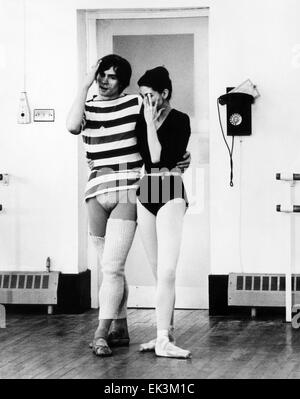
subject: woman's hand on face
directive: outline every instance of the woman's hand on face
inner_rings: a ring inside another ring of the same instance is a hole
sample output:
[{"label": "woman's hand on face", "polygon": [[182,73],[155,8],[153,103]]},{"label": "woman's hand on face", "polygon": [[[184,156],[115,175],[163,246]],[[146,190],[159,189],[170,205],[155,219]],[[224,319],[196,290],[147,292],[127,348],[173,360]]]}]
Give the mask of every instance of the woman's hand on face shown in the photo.
[{"label": "woman's hand on face", "polygon": [[151,96],[149,95],[145,95],[143,102],[144,106],[144,117],[147,124],[155,123],[157,121],[163,110],[163,108],[157,110],[157,100],[153,106],[152,103]]},{"label": "woman's hand on face", "polygon": [[96,73],[101,62],[101,60],[98,60],[95,65],[93,65],[86,75],[84,79],[83,86],[88,89],[90,88],[96,78]]}]

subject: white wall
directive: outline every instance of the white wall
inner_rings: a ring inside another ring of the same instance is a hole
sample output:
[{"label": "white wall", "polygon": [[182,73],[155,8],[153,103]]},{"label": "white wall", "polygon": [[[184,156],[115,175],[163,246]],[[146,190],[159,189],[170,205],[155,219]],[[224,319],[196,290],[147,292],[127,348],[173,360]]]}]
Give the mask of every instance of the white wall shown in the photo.
[{"label": "white wall", "polygon": [[68,2],[27,1],[26,14],[26,43],[27,91],[31,108],[55,108],[56,118],[55,123],[34,123],[27,125],[16,124],[19,99],[19,94],[23,89],[23,9],[21,1],[14,0],[1,2],[1,44],[5,58],[1,68],[1,101],[0,170],[9,173],[11,177],[9,187],[0,186],[0,198],[5,210],[0,216],[0,268],[16,270],[44,270],[47,255],[51,257],[53,269],[65,272],[75,272],[79,271],[78,256],[78,207],[77,184],[78,177],[77,164],[77,139],[66,132],[65,125],[66,113],[70,105],[70,99],[74,96],[77,79],[76,11]]},{"label": "white wall", "polygon": [[[285,271],[288,246],[288,217],[275,213],[275,205],[288,197],[288,186],[275,180],[275,173],[281,171],[300,171],[299,149],[300,145],[298,101],[300,89],[300,60],[296,52],[300,42],[300,30],[298,20],[300,5],[297,0],[259,0],[163,1],[126,1],[126,7],[189,7],[210,6],[209,38],[210,54],[210,124],[211,272],[220,274],[241,269],[239,239],[241,230],[243,271],[259,271],[266,272]],[[22,23],[22,2],[18,0],[3,0],[0,4],[0,87],[1,121],[0,144],[0,171],[12,175],[9,187],[0,186],[0,201],[6,209],[0,216],[0,269],[42,269],[47,256],[52,257],[53,269],[73,273],[84,269],[84,243],[82,239],[84,227],[79,225],[83,211],[77,212],[81,199],[78,194],[78,139],[67,133],[65,127],[65,117],[76,90],[78,75],[76,9],[125,8],[125,3],[120,1],[76,0],[27,0],[27,90],[31,108],[55,107],[56,119],[55,123],[22,125],[16,123],[19,94],[22,90],[23,60]],[[225,87],[238,84],[248,77],[258,86],[261,96],[253,108],[253,136],[243,139],[241,155],[238,140],[234,153],[235,164],[234,187],[229,187],[229,162],[218,124],[216,109],[216,98],[225,91]],[[240,196],[242,200],[242,223],[240,231],[239,214]],[[296,230],[299,239],[299,221],[297,217]],[[300,193],[297,188],[296,196],[300,203]],[[241,170],[242,189],[239,183]],[[297,259],[299,264],[300,256],[298,248]]]},{"label": "white wall", "polygon": [[[300,30],[298,18],[300,11],[300,3],[296,1],[269,1],[265,0],[245,1],[228,0],[212,2],[210,17],[210,154],[211,176],[210,180],[211,194],[211,273],[226,273],[230,271],[259,272],[283,272],[287,266],[289,246],[288,237],[289,220],[287,216],[275,212],[275,206],[288,199],[289,185],[274,180],[276,172],[286,171],[295,172],[300,170],[299,146],[300,142],[299,123],[300,64],[295,69],[295,45],[300,44]],[[234,154],[234,188],[229,188],[229,163],[227,151],[222,139],[216,115],[216,97],[225,92],[225,87],[239,84],[249,77],[257,86],[261,94],[253,108],[253,135],[244,139],[240,149],[240,143],[237,139]],[[299,218],[296,219],[297,241],[299,237]],[[241,215],[241,235],[240,234],[240,195],[242,204]],[[300,202],[299,186],[295,197]],[[300,253],[298,248],[297,259],[299,265]],[[241,257],[239,243],[241,237]]]}]

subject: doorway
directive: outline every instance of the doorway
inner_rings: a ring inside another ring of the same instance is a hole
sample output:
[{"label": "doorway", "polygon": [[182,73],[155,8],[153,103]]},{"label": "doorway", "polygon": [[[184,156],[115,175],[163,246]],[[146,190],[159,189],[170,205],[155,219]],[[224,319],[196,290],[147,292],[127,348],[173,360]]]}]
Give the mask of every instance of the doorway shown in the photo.
[{"label": "doorway", "polygon": [[[188,148],[192,156],[191,167],[183,174],[190,205],[185,217],[182,245],[177,272],[176,297],[176,308],[208,309],[208,276],[210,269],[209,242],[209,140],[208,117],[208,10],[173,10],[158,12],[142,10],[127,12],[90,12],[86,13],[87,33],[87,69],[99,58],[110,53],[117,53],[130,61],[133,71],[130,87],[126,88],[126,93],[138,93],[137,80],[146,70],[162,64],[169,70],[173,85],[172,106],[188,114],[190,118],[192,132]],[[137,227],[135,238],[127,259],[126,268],[130,292],[128,307],[154,307],[155,290],[153,277],[145,255]],[[92,245],[88,243],[88,261],[90,269],[96,259]],[[96,277],[92,272],[92,303],[97,304],[97,290],[94,285]]]}]

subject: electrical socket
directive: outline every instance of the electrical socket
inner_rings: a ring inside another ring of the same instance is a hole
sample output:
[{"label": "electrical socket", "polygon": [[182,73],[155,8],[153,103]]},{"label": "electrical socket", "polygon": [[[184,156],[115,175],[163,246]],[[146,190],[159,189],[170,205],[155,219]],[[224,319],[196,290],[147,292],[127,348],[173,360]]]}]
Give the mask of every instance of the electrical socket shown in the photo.
[{"label": "electrical socket", "polygon": [[55,118],[55,114],[54,109],[34,109],[33,114],[34,112],[34,121],[37,122],[53,122]]}]

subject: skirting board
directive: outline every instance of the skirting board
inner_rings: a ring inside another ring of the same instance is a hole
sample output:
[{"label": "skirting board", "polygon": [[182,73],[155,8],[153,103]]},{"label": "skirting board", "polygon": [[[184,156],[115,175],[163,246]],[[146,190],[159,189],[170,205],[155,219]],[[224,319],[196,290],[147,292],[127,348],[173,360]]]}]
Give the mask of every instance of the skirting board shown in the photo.
[{"label": "skirting board", "polygon": [[[128,305],[129,308],[155,308],[155,286],[129,286],[129,290]],[[176,300],[175,307],[178,309],[208,309],[208,303],[206,304],[201,303],[199,296],[199,287],[176,287]]]}]

